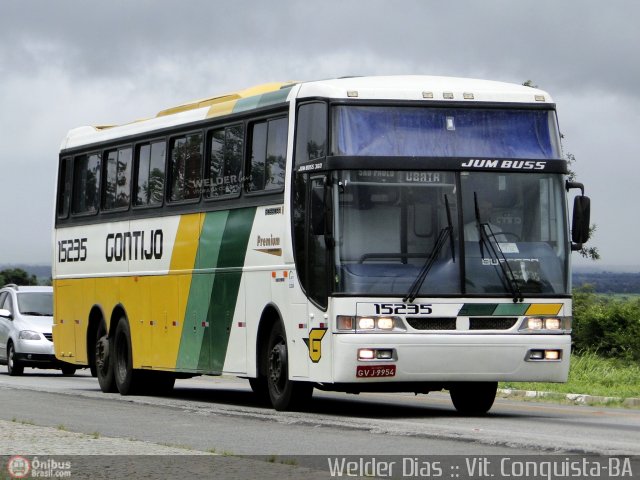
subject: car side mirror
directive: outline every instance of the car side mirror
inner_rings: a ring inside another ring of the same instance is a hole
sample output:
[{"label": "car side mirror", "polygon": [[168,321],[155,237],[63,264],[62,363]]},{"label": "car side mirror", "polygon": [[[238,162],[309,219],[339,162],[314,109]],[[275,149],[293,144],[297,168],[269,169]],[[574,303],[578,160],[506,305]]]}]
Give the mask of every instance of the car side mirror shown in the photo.
[{"label": "car side mirror", "polygon": [[13,315],[12,314],[9,310],[5,309],[0,309],[0,317],[4,317],[12,320],[13,319]]}]

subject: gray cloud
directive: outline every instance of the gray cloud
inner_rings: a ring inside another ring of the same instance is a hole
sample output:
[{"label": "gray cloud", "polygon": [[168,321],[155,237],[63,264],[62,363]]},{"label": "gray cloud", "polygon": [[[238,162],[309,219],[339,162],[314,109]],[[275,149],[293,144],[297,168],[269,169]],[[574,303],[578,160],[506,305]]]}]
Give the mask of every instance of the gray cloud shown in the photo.
[{"label": "gray cloud", "polygon": [[[518,82],[530,79],[551,93],[558,104],[561,128],[566,136],[565,147],[578,156],[577,172],[593,194],[593,215],[600,228],[596,239],[606,259],[617,264],[627,261],[625,250],[634,251],[617,232],[625,218],[609,206],[610,189],[616,189],[620,205],[632,204],[630,177],[638,178],[636,132],[640,127],[638,82],[640,78],[638,17],[640,2],[621,0],[605,5],[597,1],[565,2],[554,0],[462,0],[454,2],[442,0],[326,0],[314,3],[301,0],[262,1],[162,0],[111,1],[83,0],[0,1],[0,143],[5,159],[19,159],[15,164],[3,159],[4,178],[12,185],[22,185],[38,171],[37,193],[8,185],[2,194],[29,204],[29,221],[0,202],[0,214],[22,229],[37,228],[38,233],[28,251],[16,239],[0,238],[0,251],[25,259],[49,260],[49,240],[56,157],[60,140],[68,129],[84,124],[121,123],[149,115],[174,104],[264,82],[289,79],[300,80],[364,74],[426,74],[476,77]],[[600,173],[600,166],[605,156],[626,174],[616,182]],[[629,238],[640,236],[640,227],[632,226]]]}]

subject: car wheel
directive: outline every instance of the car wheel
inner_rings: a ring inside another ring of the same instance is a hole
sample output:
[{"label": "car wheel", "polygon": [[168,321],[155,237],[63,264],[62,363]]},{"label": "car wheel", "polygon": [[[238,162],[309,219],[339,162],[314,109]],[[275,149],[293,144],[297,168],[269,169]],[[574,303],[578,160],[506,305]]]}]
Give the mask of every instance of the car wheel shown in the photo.
[{"label": "car wheel", "polygon": [[300,409],[311,398],[313,390],[313,384],[305,382],[298,382],[290,380],[288,376],[288,357],[286,336],[283,325],[278,321],[272,328],[269,340],[267,354],[267,381],[268,391],[273,407],[279,411]]},{"label": "car wheel", "polygon": [[24,371],[24,366],[20,364],[18,360],[16,359],[15,350],[13,343],[9,342],[7,349],[7,368],[9,376],[21,376]]}]

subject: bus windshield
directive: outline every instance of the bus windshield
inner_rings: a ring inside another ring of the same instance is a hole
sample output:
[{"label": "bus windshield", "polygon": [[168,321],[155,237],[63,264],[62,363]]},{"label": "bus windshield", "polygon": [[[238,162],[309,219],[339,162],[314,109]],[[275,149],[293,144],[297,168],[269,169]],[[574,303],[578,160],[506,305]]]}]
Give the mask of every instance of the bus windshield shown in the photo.
[{"label": "bus windshield", "polygon": [[332,155],[357,156],[367,155],[380,156],[476,157],[541,159],[552,158],[561,158],[560,153],[555,112],[551,110],[533,109],[451,108],[437,107],[381,106],[363,106],[346,105],[333,107]]},{"label": "bus windshield", "polygon": [[[419,286],[418,296],[474,294],[483,295],[507,295],[566,294],[568,290],[566,220],[563,199],[562,177],[556,174],[540,173],[451,172],[439,171],[381,171],[346,170],[334,173],[337,178],[334,184],[335,236],[336,293],[359,295],[396,295],[407,297],[411,289]],[[418,286],[415,281],[420,275],[424,277]]]}]

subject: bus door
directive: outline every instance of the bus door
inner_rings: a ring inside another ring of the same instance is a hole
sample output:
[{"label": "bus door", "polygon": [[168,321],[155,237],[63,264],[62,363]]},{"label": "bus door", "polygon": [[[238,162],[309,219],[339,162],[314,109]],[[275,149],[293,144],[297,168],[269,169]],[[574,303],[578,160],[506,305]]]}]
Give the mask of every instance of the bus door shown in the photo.
[{"label": "bus door", "polygon": [[307,187],[306,203],[308,210],[306,217],[306,264],[304,268],[306,292],[309,299],[307,303],[307,340],[309,376],[318,381],[330,381],[332,377],[331,344],[328,304],[328,295],[332,260],[331,258],[333,237],[331,187],[328,175],[314,175],[309,177],[306,183]]}]

